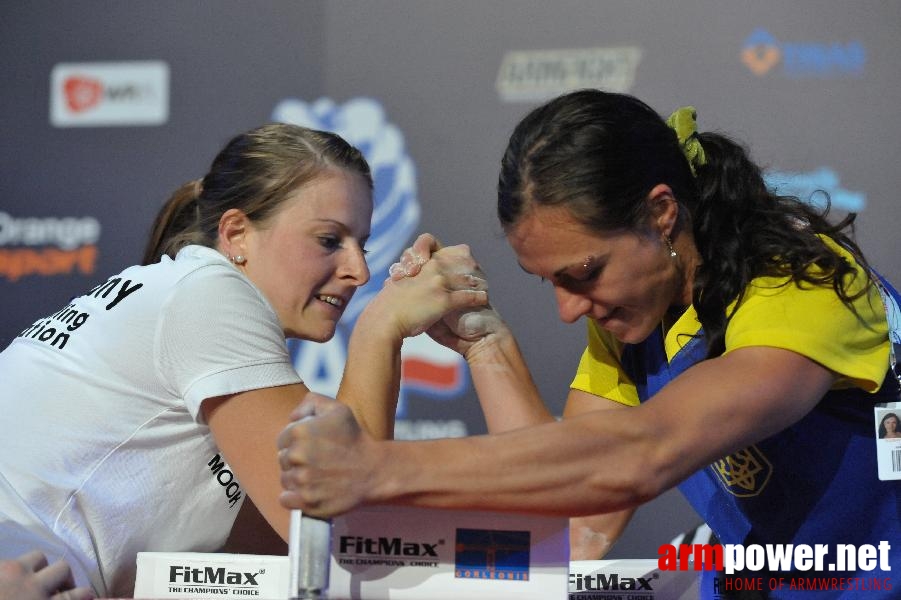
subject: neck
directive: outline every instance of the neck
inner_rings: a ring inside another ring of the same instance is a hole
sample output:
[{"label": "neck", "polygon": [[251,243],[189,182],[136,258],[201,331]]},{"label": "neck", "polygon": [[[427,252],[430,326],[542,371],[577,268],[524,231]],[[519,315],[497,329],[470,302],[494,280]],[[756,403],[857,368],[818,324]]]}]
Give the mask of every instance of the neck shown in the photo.
[{"label": "neck", "polygon": [[695,272],[701,263],[700,255],[694,243],[693,237],[690,232],[682,231],[674,238],[672,242],[677,255],[674,260],[681,279],[681,283],[678,297],[674,299],[671,309],[679,309],[679,314],[684,311],[686,307],[692,304],[693,296],[693,284]]}]

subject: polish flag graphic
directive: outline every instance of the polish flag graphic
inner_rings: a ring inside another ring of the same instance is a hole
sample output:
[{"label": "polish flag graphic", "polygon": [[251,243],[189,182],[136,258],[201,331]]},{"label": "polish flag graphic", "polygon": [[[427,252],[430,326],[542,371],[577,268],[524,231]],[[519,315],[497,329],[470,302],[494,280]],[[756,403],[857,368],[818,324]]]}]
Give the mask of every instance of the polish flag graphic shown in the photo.
[{"label": "polish flag graphic", "polygon": [[425,334],[405,340],[401,350],[402,368],[401,385],[405,388],[440,394],[452,394],[461,391],[466,382],[465,375],[465,360],[457,353],[435,342]]}]

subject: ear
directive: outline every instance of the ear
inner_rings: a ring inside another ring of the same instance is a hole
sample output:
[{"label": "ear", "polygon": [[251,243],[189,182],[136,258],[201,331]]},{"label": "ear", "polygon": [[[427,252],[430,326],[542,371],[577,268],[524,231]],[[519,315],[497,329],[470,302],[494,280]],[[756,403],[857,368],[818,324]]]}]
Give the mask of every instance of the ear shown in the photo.
[{"label": "ear", "polygon": [[233,208],[226,211],[220,218],[218,229],[218,244],[220,248],[228,257],[241,255],[246,257],[246,236],[249,230],[250,222],[245,213],[238,209]]},{"label": "ear", "polygon": [[675,198],[671,188],[665,184],[657,184],[649,193],[647,199],[649,205],[651,217],[651,224],[661,235],[672,236],[678,220],[679,214],[679,205]]}]

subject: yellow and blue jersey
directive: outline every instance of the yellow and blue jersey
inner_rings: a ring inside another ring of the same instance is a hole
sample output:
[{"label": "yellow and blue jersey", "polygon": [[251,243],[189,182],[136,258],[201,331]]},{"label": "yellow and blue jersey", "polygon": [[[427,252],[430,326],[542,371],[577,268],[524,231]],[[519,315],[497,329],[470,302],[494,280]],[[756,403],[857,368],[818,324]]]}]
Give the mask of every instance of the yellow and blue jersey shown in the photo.
[{"label": "yellow and blue jersey", "polygon": [[[838,375],[835,385],[809,414],[788,429],[719,460],[691,476],[678,487],[724,544],[878,544],[879,540],[901,541],[901,481],[878,480],[873,410],[876,404],[899,400],[898,383],[888,368],[890,352],[889,329],[881,291],[901,303],[897,293],[887,285],[872,286],[861,268],[850,286],[850,294],[863,290],[850,311],[830,286],[816,286],[767,276],[753,280],[738,303],[728,308],[730,316],[725,339],[726,353],[748,346],[769,346],[791,350],[820,363]],[[571,387],[632,406],[646,400],[687,368],[705,359],[706,347],[696,313],[691,306],[664,336],[658,330],[640,344],[623,344],[589,320],[587,345]],[[895,543],[890,562],[901,565],[901,544]],[[833,245],[853,263],[854,257]]]}]

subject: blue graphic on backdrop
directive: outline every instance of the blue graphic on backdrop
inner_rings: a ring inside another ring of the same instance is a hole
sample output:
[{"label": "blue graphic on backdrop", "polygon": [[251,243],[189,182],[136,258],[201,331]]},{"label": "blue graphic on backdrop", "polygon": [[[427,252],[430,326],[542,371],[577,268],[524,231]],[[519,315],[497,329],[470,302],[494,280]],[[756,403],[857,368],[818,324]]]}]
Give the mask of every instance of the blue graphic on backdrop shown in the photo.
[{"label": "blue graphic on backdrop", "polygon": [[[337,392],[347,355],[347,342],[352,328],[363,308],[380,289],[388,275],[388,268],[412,241],[420,220],[420,206],[417,199],[415,166],[406,149],[402,132],[387,120],[382,106],[372,98],[355,98],[340,106],[326,97],[310,103],[297,99],[284,99],[273,110],[273,120],[336,133],[360,150],[369,162],[374,182],[374,207],[367,259],[371,274],[370,281],[358,290],[345,312],[333,339],[324,344],[291,340],[289,346],[295,367],[309,388],[321,393],[334,396]],[[397,417],[405,415],[404,390],[414,389],[436,399],[444,399],[459,395],[468,385],[466,363],[458,354],[436,343],[423,334],[405,342],[402,350],[403,372]]]},{"label": "blue graphic on backdrop", "polygon": [[841,76],[857,76],[863,73],[866,62],[866,49],[860,42],[855,41],[844,43],[835,42],[823,43],[799,42],[780,42],[765,29],[757,29],[745,41],[741,54],[742,61],[756,76],[763,76],[774,72],[775,67],[781,64],[783,74],[789,77],[809,77],[825,78]]},{"label": "blue graphic on backdrop", "polygon": [[455,578],[478,579],[491,579],[528,581],[530,574],[530,531],[491,530],[458,528],[456,532],[455,551]]},{"label": "blue graphic on backdrop", "polygon": [[799,199],[819,208],[825,208],[827,201],[827,196],[831,207],[851,212],[860,212],[866,207],[866,198],[865,194],[844,189],[840,185],[839,177],[835,171],[824,166],[814,171],[806,172],[770,171],[764,175],[767,185],[778,194],[798,197]]}]

